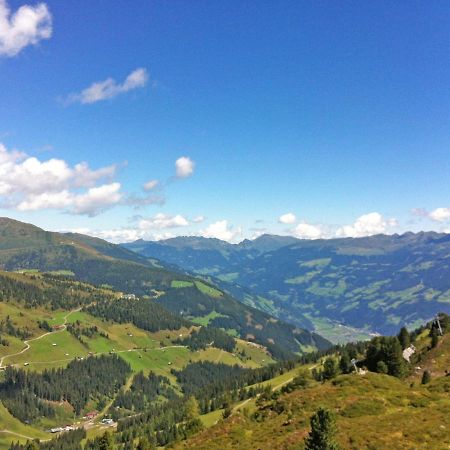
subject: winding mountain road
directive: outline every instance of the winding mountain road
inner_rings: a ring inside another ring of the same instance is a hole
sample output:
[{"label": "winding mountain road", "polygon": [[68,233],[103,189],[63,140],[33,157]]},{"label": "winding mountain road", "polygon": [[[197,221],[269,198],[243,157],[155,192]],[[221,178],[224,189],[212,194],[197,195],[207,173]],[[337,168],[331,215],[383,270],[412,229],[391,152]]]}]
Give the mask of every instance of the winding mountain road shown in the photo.
[{"label": "winding mountain road", "polygon": [[[0,430],[0,433],[9,434],[14,436],[20,438],[26,439],[32,441],[36,438],[34,437],[32,437],[11,431],[12,430],[2,429],[4,430]],[[41,442],[44,442],[42,439]]]},{"label": "winding mountain road", "polygon": [[50,331],[43,334],[37,337],[32,339],[24,340],[25,348],[18,352],[10,354],[5,355],[0,358],[0,368],[2,368],[5,359],[20,355],[26,352],[31,348],[30,343],[41,339],[51,334],[55,334],[65,330],[67,327],[67,320],[70,315],[76,312],[78,312],[83,308],[79,306],[79,308],[72,310],[66,314],[63,318],[63,323],[60,329],[54,331]]}]

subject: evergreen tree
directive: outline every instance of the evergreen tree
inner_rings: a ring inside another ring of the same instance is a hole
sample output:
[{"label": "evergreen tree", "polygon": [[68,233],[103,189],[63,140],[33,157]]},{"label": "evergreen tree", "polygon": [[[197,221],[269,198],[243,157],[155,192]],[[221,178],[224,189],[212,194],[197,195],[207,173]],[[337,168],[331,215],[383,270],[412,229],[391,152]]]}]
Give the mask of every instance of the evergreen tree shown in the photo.
[{"label": "evergreen tree", "polygon": [[200,414],[199,405],[197,400],[194,396],[190,396],[186,403],[186,416],[188,420],[190,420],[197,419]]},{"label": "evergreen tree", "polygon": [[110,433],[109,432],[105,432],[103,436],[100,438],[99,445],[99,450],[113,450],[114,448],[113,439]]},{"label": "evergreen tree", "polygon": [[437,329],[434,327],[432,327],[430,331],[431,341],[431,348],[436,348],[439,340],[439,337]]},{"label": "evergreen tree", "polygon": [[225,419],[232,415],[232,410],[230,406],[228,405],[227,405],[224,410],[222,414],[222,417]]},{"label": "evergreen tree", "polygon": [[147,437],[143,437],[141,438],[140,439],[137,448],[137,450],[152,450],[153,447]]},{"label": "evergreen tree", "polygon": [[376,368],[376,371],[379,373],[387,374],[388,372],[388,368],[385,362],[383,361],[378,361]]},{"label": "evergreen tree", "polygon": [[386,362],[388,369],[388,374],[400,378],[405,375],[405,362],[403,358],[402,349],[399,340],[395,337],[387,339],[387,344],[385,348],[386,356]]},{"label": "evergreen tree", "polygon": [[310,418],[311,430],[305,441],[305,450],[340,450],[339,445],[335,442],[334,437],[336,433],[336,428],[334,415],[330,411],[320,407],[319,410]]},{"label": "evergreen tree", "polygon": [[35,442],[29,442],[26,447],[26,450],[39,450],[39,445]]},{"label": "evergreen tree", "polygon": [[339,364],[340,369],[342,373],[347,374],[351,372],[351,360],[349,355],[347,351],[342,351],[342,352]]},{"label": "evergreen tree", "polygon": [[427,370],[425,370],[422,377],[421,383],[423,384],[427,384],[429,383],[431,379],[431,375],[429,371]]},{"label": "evergreen tree", "polygon": [[410,335],[406,327],[402,327],[399,333],[398,338],[401,345],[402,349],[404,349],[410,346],[411,340]]},{"label": "evergreen tree", "polygon": [[339,372],[339,369],[335,359],[331,357],[330,357],[325,360],[323,373],[322,375],[324,380],[328,380],[333,378],[337,376]]}]

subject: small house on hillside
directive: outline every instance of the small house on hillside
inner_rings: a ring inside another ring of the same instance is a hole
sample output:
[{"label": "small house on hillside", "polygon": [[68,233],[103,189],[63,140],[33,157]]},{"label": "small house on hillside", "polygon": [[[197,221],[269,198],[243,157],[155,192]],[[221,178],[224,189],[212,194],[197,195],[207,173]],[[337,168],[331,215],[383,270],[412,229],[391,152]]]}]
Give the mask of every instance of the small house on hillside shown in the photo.
[{"label": "small house on hillside", "polygon": [[402,354],[404,359],[408,362],[410,362],[410,360],[411,356],[415,353],[416,349],[414,345],[410,345],[410,346],[404,349]]},{"label": "small house on hillside", "polygon": [[92,411],[88,413],[85,416],[86,419],[91,420],[95,418],[98,414],[98,412],[96,411]]}]

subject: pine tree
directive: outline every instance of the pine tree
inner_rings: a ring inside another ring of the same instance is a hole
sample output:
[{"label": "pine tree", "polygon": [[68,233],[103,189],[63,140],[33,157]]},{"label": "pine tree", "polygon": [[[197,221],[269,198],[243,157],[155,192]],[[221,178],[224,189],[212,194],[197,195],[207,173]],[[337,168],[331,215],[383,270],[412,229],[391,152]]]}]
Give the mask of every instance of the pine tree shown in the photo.
[{"label": "pine tree", "polygon": [[387,340],[385,349],[386,355],[386,362],[388,369],[388,374],[400,378],[405,375],[405,362],[403,358],[401,345],[399,341],[396,337],[392,337]]},{"label": "pine tree", "polygon": [[336,433],[336,428],[334,415],[328,409],[320,408],[310,419],[311,426],[311,430],[305,441],[305,450],[340,450],[340,446],[334,441],[334,436]]},{"label": "pine tree", "polygon": [[346,374],[350,373],[351,369],[351,360],[349,355],[347,351],[344,350],[341,355],[339,366],[342,373]]},{"label": "pine tree", "polygon": [[421,383],[423,384],[427,384],[429,383],[431,379],[431,375],[429,371],[425,370],[422,377]]},{"label": "pine tree", "polygon": [[434,327],[432,327],[431,331],[430,329],[431,343],[431,348],[436,348],[439,340],[439,337],[437,329]]},{"label": "pine tree", "polygon": [[376,371],[379,373],[387,374],[388,372],[388,368],[385,362],[383,361],[378,361],[376,368]]},{"label": "pine tree", "polygon": [[225,419],[232,415],[232,410],[230,406],[228,406],[230,405],[226,406],[222,414],[222,417]]},{"label": "pine tree", "polygon": [[194,396],[190,396],[186,403],[186,416],[188,420],[192,420],[198,418],[198,417],[200,413],[199,405],[197,400]]},{"label": "pine tree", "polygon": [[402,327],[399,333],[398,338],[402,347],[402,349],[409,347],[411,342],[410,335],[406,327]]},{"label": "pine tree", "polygon": [[26,450],[39,450],[39,445],[35,442],[29,442],[26,447]]},{"label": "pine tree", "polygon": [[113,450],[114,448],[113,440],[111,435],[109,432],[105,432],[101,438],[99,440],[99,450]]},{"label": "pine tree", "polygon": [[323,377],[326,381],[333,378],[337,376],[339,370],[335,359],[330,357],[325,360],[324,364]]},{"label": "pine tree", "polygon": [[153,447],[147,437],[143,437],[141,438],[140,439],[137,448],[137,450],[152,450]]}]

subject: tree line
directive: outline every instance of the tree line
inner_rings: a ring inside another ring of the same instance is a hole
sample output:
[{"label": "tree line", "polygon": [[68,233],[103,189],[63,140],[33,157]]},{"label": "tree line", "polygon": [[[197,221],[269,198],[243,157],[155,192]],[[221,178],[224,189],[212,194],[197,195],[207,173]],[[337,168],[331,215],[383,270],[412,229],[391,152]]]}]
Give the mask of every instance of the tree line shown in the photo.
[{"label": "tree line", "polygon": [[134,376],[131,386],[128,390],[121,389],[108,412],[111,417],[117,421],[119,418],[144,411],[156,403],[162,403],[169,400],[175,400],[179,398],[172,387],[168,378],[151,372],[147,376],[140,372]]},{"label": "tree line", "polygon": [[[0,385],[0,398],[11,413],[23,421],[33,421],[38,414],[46,416],[54,415],[53,408],[43,400],[59,402],[66,401],[73,407],[76,414],[79,415],[90,399],[100,400],[104,397],[111,398],[126,381],[127,377],[131,371],[130,365],[117,355],[102,355],[98,357],[92,357],[82,360],[72,360],[66,368],[50,369],[45,370],[41,373],[17,369],[13,367],[7,367],[4,373],[4,378]],[[30,401],[34,408],[30,409]]]},{"label": "tree line", "polygon": [[148,299],[139,298],[135,299],[111,299],[89,305],[85,309],[88,313],[103,319],[114,321],[118,323],[131,323],[140,328],[151,332],[155,332],[161,330],[174,330],[182,328],[184,326],[191,326],[192,324],[183,318],[172,313],[153,301]]},{"label": "tree line", "polygon": [[177,339],[174,343],[187,346],[192,351],[196,351],[204,349],[209,346],[213,346],[217,348],[222,349],[230,353],[234,351],[236,343],[235,339],[221,329],[207,326],[209,327],[201,327],[198,331],[194,330],[190,335],[182,339]]}]

